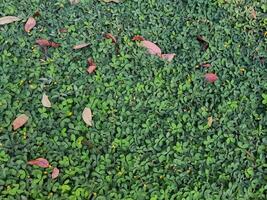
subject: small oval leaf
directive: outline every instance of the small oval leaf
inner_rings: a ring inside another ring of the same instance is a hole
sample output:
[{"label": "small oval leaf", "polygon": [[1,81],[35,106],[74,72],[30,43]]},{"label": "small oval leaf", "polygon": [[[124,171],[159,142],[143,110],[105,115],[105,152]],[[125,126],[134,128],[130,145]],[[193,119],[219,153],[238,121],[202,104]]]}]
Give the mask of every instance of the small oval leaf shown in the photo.
[{"label": "small oval leaf", "polygon": [[82,115],[82,117],[84,121],[88,126],[92,126],[92,114],[91,109],[86,107],[83,112]]},{"label": "small oval leaf", "polygon": [[26,23],[24,28],[26,32],[30,32],[35,26],[36,25],[36,21],[33,17],[29,17]]},{"label": "small oval leaf", "polygon": [[28,116],[24,114],[19,115],[15,120],[14,120],[12,124],[13,128],[13,130],[16,130],[24,125],[28,120]]},{"label": "small oval leaf", "polygon": [[47,95],[45,94],[43,94],[42,98],[42,102],[41,100],[43,106],[49,108],[51,107],[51,103]]},{"label": "small oval leaf", "polygon": [[56,167],[54,167],[52,173],[52,179],[54,179],[58,177],[60,170]]},{"label": "small oval leaf", "polygon": [[38,159],[28,161],[27,163],[31,165],[40,166],[38,167],[46,168],[50,167],[50,165],[48,161],[49,160],[47,160],[44,158],[36,158]]}]

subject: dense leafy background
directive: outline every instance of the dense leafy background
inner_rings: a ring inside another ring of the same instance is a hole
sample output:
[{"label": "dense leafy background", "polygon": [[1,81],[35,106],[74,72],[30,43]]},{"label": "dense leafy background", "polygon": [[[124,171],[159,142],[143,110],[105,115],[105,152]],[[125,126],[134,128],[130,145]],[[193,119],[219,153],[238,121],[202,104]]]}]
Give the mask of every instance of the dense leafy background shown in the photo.
[{"label": "dense leafy background", "polygon": [[[126,0],[118,4],[101,2],[94,0],[82,0],[78,5],[71,5],[65,0],[46,1],[38,0],[0,0],[0,16],[13,15],[23,17],[22,21],[0,27],[0,185],[0,199],[152,199],[266,199],[267,183],[267,164],[266,160],[267,134],[266,95],[267,91],[266,2],[262,0],[253,1],[235,0],[227,1],[185,0],[181,1],[161,0]],[[146,54],[145,50],[130,40],[137,34],[157,43],[164,52],[173,52],[177,54],[171,63],[166,62],[157,57]],[[50,176],[52,169],[42,169],[34,166],[26,165],[27,161],[39,157],[44,157],[61,170],[59,177],[53,181]],[[48,50],[48,59],[44,61],[44,54],[34,41],[39,38],[46,38],[62,44],[60,48]],[[41,11],[41,16],[37,18],[37,27],[28,34],[23,31],[24,21],[37,10]],[[22,112],[31,117],[25,127],[12,132],[11,122]],[[85,106],[92,108],[94,125],[88,128],[82,120],[81,114]],[[88,75],[86,71],[86,61],[88,57],[93,57],[98,67],[96,73]],[[215,72],[220,79],[214,84],[208,84],[202,76],[207,72]],[[210,44],[208,50],[203,52],[195,37],[202,34]],[[53,104],[52,108],[44,108],[40,102],[44,92],[48,94]],[[109,40],[103,39],[103,34],[109,32],[118,38],[118,43],[116,47]],[[71,47],[80,42],[89,42],[91,47],[75,51]],[[212,62],[212,67],[206,70],[197,66],[204,62]],[[212,126],[208,128],[207,119],[210,115],[214,119]],[[253,19],[250,14],[253,7],[257,13],[257,18]],[[59,33],[61,28],[66,28],[68,33]]]}]

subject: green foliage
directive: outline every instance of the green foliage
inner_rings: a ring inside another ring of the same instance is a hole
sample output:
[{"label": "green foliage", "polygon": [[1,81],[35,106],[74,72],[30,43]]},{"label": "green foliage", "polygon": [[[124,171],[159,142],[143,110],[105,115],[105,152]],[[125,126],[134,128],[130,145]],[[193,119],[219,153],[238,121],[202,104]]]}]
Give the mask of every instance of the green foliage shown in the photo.
[{"label": "green foliage", "polygon": [[[167,0],[125,0],[120,3],[104,3],[97,0],[84,0],[73,6],[66,0],[44,1],[39,0],[29,1],[2,0],[0,6],[0,16],[12,15],[19,16],[25,20],[0,27],[0,192],[0,199],[125,199],[129,200],[142,199],[158,200],[167,199],[266,199],[267,178],[266,148],[267,144],[266,85],[267,63],[266,4],[264,0],[252,1],[235,0],[231,1],[215,0],[211,1],[201,0],[175,1]],[[138,34],[158,44],[164,52],[177,53],[175,58],[170,64],[155,56],[148,55],[143,48],[131,41],[131,37]],[[44,156],[53,165],[60,169],[59,178],[51,180],[51,169],[43,169],[28,165],[26,161]],[[43,52],[34,42],[37,38],[45,38],[62,44],[61,48],[48,48],[46,60]],[[24,21],[37,10],[41,11],[41,16],[37,17],[37,26],[28,34],[23,31]],[[30,118],[26,125],[16,131],[12,131],[11,124],[17,114],[26,113]],[[81,114],[85,106],[90,107],[93,113],[94,126],[88,128],[82,120]],[[96,72],[90,75],[86,73],[86,62],[89,57],[93,58],[98,66]],[[214,84],[207,84],[202,75],[207,72],[215,72],[220,79]],[[202,34],[209,43],[209,47],[204,53],[195,37]],[[53,108],[44,108],[41,103],[42,93],[48,94]],[[81,42],[90,42],[90,47],[75,51],[70,47]],[[103,38],[103,33],[111,33],[119,40],[116,45]],[[205,62],[211,63],[213,67],[204,69],[196,66]],[[253,19],[250,15],[251,7],[257,12],[257,18]],[[210,115],[213,119],[212,127],[207,126],[207,120]],[[67,33],[59,33],[61,28],[67,28]]]}]

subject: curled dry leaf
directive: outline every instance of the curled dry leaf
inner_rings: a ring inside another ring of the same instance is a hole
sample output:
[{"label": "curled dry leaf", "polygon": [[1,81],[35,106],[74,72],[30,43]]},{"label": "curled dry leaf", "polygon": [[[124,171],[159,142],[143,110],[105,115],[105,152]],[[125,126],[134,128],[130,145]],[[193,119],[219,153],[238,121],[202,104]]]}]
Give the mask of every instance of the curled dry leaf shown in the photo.
[{"label": "curled dry leaf", "polygon": [[92,126],[92,114],[91,109],[86,107],[83,111],[82,116],[82,117],[84,121],[88,126]]},{"label": "curled dry leaf", "polygon": [[199,65],[202,67],[208,68],[211,67],[211,64],[209,63],[204,63]]},{"label": "curled dry leaf", "polygon": [[210,83],[214,83],[218,78],[216,74],[212,73],[209,73],[205,74],[205,78],[207,82],[208,81]]},{"label": "curled dry leaf", "polygon": [[137,35],[133,37],[132,40],[133,41],[142,41],[146,40],[142,37],[143,36]]},{"label": "curled dry leaf", "polygon": [[3,16],[5,17],[0,17],[0,25],[3,25],[18,21],[21,19],[15,16]]},{"label": "curled dry leaf", "polygon": [[160,57],[164,59],[165,59],[170,62],[171,61],[172,61],[176,54],[161,54],[161,56]]},{"label": "curled dry leaf", "polygon": [[54,179],[58,177],[60,170],[56,167],[54,167],[52,173],[51,177],[52,175],[52,179]]},{"label": "curled dry leaf", "polygon": [[26,32],[30,32],[35,26],[36,25],[36,21],[33,17],[29,17],[26,23],[24,28]]},{"label": "curled dry leaf", "polygon": [[93,60],[94,59],[90,58],[87,60],[87,64],[88,66],[87,71],[89,74],[93,73],[96,69],[96,65]]},{"label": "curled dry leaf", "polygon": [[255,19],[257,18],[257,14],[254,8],[252,8],[251,12],[251,16],[254,20]]},{"label": "curled dry leaf", "polygon": [[13,130],[16,130],[24,125],[28,120],[28,116],[24,114],[19,115],[15,120],[14,120],[12,124],[13,128]]},{"label": "curled dry leaf", "polygon": [[115,37],[110,33],[106,33],[108,34],[105,34],[105,38],[113,40],[112,41],[112,43],[116,43],[117,41]]},{"label": "curled dry leaf", "polygon": [[42,102],[41,100],[43,106],[48,108],[51,107],[51,103],[47,95],[45,94],[43,94],[42,98]]},{"label": "curled dry leaf", "polygon": [[157,45],[150,41],[146,40],[142,41],[141,40],[141,45],[146,48],[147,48],[148,52],[152,55],[156,55],[160,56],[161,54],[161,50]]},{"label": "curled dry leaf", "polygon": [[197,39],[202,47],[203,52],[204,51],[208,49],[209,45],[209,43],[205,40],[203,36],[199,35],[198,34]]},{"label": "curled dry leaf", "polygon": [[210,126],[211,128],[213,121],[213,120],[212,116],[210,117],[208,117],[208,124],[207,122],[209,128]]},{"label": "curled dry leaf", "polygon": [[27,163],[31,165],[40,166],[38,167],[46,168],[50,167],[50,165],[48,161],[49,160],[47,160],[44,158],[36,158],[38,159],[28,161]]},{"label": "curled dry leaf", "polygon": [[63,33],[67,33],[69,31],[65,28],[62,28],[58,30],[60,31],[58,32]]},{"label": "curled dry leaf", "polygon": [[46,47],[52,47],[56,48],[60,46],[60,44],[58,43],[54,43],[56,42],[49,41],[45,39],[37,39],[36,42],[39,46]]},{"label": "curled dry leaf", "polygon": [[76,50],[87,47],[88,45],[89,47],[89,43],[83,43],[81,44],[80,44],[73,46],[73,49]]},{"label": "curled dry leaf", "polygon": [[119,3],[121,1],[117,0],[102,0],[102,1],[107,3],[112,2]]},{"label": "curled dry leaf", "polygon": [[37,10],[33,15],[34,18],[37,17],[41,16],[41,14],[39,10]]}]

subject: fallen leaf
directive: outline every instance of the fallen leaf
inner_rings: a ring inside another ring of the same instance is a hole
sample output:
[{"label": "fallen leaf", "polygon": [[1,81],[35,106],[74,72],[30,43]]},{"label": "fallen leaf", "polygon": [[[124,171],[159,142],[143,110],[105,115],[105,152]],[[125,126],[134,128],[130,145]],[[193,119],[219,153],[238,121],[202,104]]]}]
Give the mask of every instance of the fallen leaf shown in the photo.
[{"label": "fallen leaf", "polygon": [[200,66],[207,68],[211,67],[211,64],[209,63],[202,63],[204,64],[200,64]]},{"label": "fallen leaf", "polygon": [[48,161],[49,160],[47,160],[43,158],[38,158],[34,160],[32,160],[27,162],[28,164],[38,166],[43,168],[47,168],[51,166],[50,165]]},{"label": "fallen leaf", "polygon": [[211,128],[213,121],[213,120],[212,116],[210,117],[208,117],[208,124],[207,122],[209,128],[210,126]]},{"label": "fallen leaf", "polygon": [[54,43],[56,42],[49,41],[45,39],[37,39],[36,42],[37,44],[43,47],[52,47],[56,48],[60,46],[60,44],[58,43]]},{"label": "fallen leaf", "polygon": [[37,10],[33,15],[34,18],[37,17],[41,16],[40,11]]},{"label": "fallen leaf", "polygon": [[112,2],[119,3],[121,1],[117,0],[102,0],[102,1],[107,3]]},{"label": "fallen leaf", "polygon": [[205,74],[205,77],[206,81],[211,82],[209,83],[214,83],[218,78],[216,74],[212,73],[209,73]]},{"label": "fallen leaf", "polygon": [[133,41],[142,41],[146,40],[142,37],[143,36],[137,35],[133,37],[132,40]]},{"label": "fallen leaf", "polygon": [[170,62],[171,61],[172,61],[176,54],[161,54],[161,56],[160,57],[164,59],[165,59]]},{"label": "fallen leaf", "polygon": [[204,51],[208,49],[209,45],[209,43],[202,37],[204,36],[199,35],[198,34],[197,39],[201,45],[202,46],[202,50]]},{"label": "fallen leaf", "polygon": [[24,114],[19,115],[15,120],[14,120],[12,124],[13,128],[13,130],[16,130],[24,125],[28,120],[28,116]]},{"label": "fallen leaf", "polygon": [[60,171],[59,170],[57,167],[54,167],[52,173],[52,179],[54,179],[58,177]]},{"label": "fallen leaf", "polygon": [[58,32],[63,33],[67,33],[69,31],[65,28],[62,28],[58,30],[60,31]]},{"label": "fallen leaf", "polygon": [[6,17],[1,17],[0,20],[0,25],[3,25],[7,24],[21,20],[21,19],[15,16],[4,16]]},{"label": "fallen leaf", "polygon": [[36,21],[33,17],[29,17],[25,25],[25,27],[24,27],[26,32],[30,32],[35,26],[36,25]]},{"label": "fallen leaf", "polygon": [[42,102],[41,100],[43,106],[48,108],[51,107],[51,103],[47,95],[45,94],[43,94],[42,98]]},{"label": "fallen leaf", "polygon": [[90,58],[87,60],[87,64],[88,66],[87,71],[89,74],[93,73],[96,69],[96,65],[93,60],[94,59]]},{"label": "fallen leaf", "polygon": [[84,121],[88,126],[92,126],[92,113],[90,108],[85,108],[82,114],[82,117]]},{"label": "fallen leaf", "polygon": [[251,16],[254,20],[255,19],[257,18],[257,14],[255,10],[253,9],[255,8],[252,8],[251,12]]},{"label": "fallen leaf", "polygon": [[117,41],[115,37],[110,33],[106,33],[108,34],[105,34],[105,38],[110,39],[111,39],[113,43],[116,43]]},{"label": "fallen leaf", "polygon": [[80,44],[73,46],[73,49],[76,50],[87,47],[88,45],[89,47],[89,43],[83,43],[81,44]]},{"label": "fallen leaf", "polygon": [[69,0],[70,4],[73,5],[77,4],[81,1],[79,0]]},{"label": "fallen leaf", "polygon": [[148,52],[152,55],[156,55],[160,56],[161,54],[161,50],[157,45],[150,41],[146,40],[142,41],[141,40],[141,45],[146,48],[147,48]]}]

